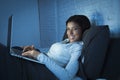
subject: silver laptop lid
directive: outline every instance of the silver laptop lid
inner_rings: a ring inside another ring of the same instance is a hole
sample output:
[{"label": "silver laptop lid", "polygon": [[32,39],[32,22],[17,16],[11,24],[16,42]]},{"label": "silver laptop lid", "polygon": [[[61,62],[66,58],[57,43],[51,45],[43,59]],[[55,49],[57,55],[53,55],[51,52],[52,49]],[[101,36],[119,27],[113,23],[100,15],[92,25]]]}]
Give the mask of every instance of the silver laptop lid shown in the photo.
[{"label": "silver laptop lid", "polygon": [[11,15],[8,20],[8,28],[7,41],[7,47],[10,53],[11,41],[11,37],[12,27],[12,23],[13,15]]}]

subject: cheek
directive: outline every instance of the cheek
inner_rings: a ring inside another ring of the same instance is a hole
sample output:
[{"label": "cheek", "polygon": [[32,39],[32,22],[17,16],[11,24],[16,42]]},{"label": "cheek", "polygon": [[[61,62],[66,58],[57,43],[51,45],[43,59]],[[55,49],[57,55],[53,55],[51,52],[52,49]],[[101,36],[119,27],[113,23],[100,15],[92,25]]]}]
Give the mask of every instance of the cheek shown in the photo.
[{"label": "cheek", "polygon": [[68,37],[69,33],[70,34],[68,30],[66,33]]},{"label": "cheek", "polygon": [[79,36],[79,35],[82,33],[78,31],[74,31],[74,34]]},{"label": "cheek", "polygon": [[75,32],[73,33],[77,36],[75,37],[81,38],[82,33],[80,32]]}]

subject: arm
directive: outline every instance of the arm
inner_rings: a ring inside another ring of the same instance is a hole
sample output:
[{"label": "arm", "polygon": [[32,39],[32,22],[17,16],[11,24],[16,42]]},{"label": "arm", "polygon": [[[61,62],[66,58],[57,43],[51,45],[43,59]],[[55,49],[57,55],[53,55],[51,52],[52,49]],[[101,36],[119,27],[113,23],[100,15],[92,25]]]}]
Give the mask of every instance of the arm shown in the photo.
[{"label": "arm", "polygon": [[78,61],[78,59],[81,53],[82,46],[78,45],[71,45],[73,46],[69,48],[69,53],[67,53],[65,54],[71,55],[69,62],[67,63],[65,67],[62,67],[58,65],[55,61],[52,61],[54,60],[50,58],[46,55],[37,51],[33,50],[28,51],[23,53],[22,55],[31,57],[36,59],[37,57],[37,61],[38,60],[42,63],[40,64],[44,64],[50,71],[54,73],[54,75],[57,75],[55,76],[61,80],[69,80],[73,79],[76,74],[78,70],[78,64],[79,66]]},{"label": "arm", "polygon": [[38,55],[37,59],[43,64],[45,64],[48,69],[52,72],[61,80],[71,80],[76,74],[78,70],[78,66],[79,62],[78,64],[78,58],[80,54],[80,48],[76,49],[78,48],[75,49],[70,51],[74,52],[71,54],[71,57],[68,63],[65,68],[58,65],[51,59],[45,55],[41,53],[41,54]]}]

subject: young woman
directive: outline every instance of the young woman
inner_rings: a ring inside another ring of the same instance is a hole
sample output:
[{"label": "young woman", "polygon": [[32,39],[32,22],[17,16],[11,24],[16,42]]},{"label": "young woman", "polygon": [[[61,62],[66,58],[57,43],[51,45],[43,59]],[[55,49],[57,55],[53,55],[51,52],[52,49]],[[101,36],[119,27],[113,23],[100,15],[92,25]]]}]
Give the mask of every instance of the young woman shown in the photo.
[{"label": "young woman", "polygon": [[40,63],[45,65],[59,80],[80,80],[80,78],[76,76],[77,70],[78,72],[79,64],[78,60],[81,54],[82,47],[84,44],[82,40],[82,35],[85,30],[89,28],[90,28],[90,22],[88,18],[86,16],[82,15],[74,15],[70,17],[66,22],[66,29],[65,34],[63,39],[64,39],[63,41],[59,42],[53,44],[48,52],[49,53],[44,54],[41,52],[35,50],[33,46],[28,46],[24,47],[24,51],[26,51],[21,55],[31,57],[37,59]]}]

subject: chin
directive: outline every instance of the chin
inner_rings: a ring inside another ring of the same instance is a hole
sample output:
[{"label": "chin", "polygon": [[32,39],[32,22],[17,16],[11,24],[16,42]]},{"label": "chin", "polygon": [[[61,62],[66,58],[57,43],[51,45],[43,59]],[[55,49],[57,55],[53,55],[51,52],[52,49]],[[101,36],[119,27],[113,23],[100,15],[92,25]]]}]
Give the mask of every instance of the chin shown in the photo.
[{"label": "chin", "polygon": [[75,42],[75,40],[70,40],[70,42]]},{"label": "chin", "polygon": [[72,39],[74,40],[70,40],[70,42],[74,42],[79,41],[79,40]]}]

